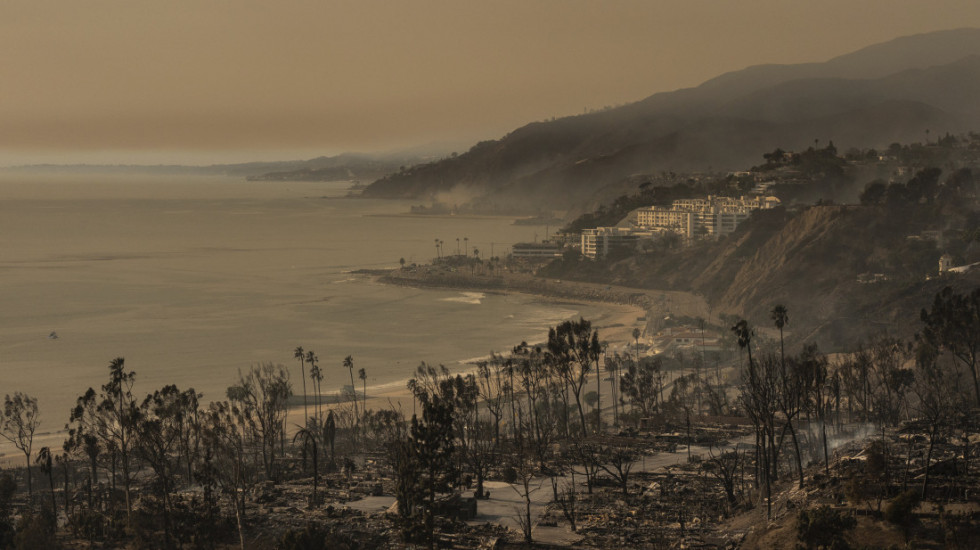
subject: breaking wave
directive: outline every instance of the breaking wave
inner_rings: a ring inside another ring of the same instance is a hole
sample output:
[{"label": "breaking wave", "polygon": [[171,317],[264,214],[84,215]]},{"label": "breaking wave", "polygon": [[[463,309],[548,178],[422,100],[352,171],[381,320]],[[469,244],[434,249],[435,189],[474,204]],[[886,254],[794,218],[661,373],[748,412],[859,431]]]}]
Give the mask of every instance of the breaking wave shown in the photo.
[{"label": "breaking wave", "polygon": [[485,294],[480,292],[464,292],[459,296],[443,298],[440,301],[461,303],[477,305],[481,304],[483,299],[485,298]]}]

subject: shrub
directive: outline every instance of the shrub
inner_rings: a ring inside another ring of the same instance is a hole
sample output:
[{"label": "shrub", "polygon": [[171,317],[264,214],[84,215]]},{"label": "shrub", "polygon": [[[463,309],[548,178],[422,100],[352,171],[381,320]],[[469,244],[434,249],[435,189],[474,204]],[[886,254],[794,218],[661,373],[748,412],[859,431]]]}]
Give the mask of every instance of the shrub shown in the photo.
[{"label": "shrub", "polygon": [[798,539],[809,549],[847,550],[849,546],[844,537],[845,532],[852,529],[856,526],[856,519],[852,516],[843,514],[827,505],[825,505],[812,509],[799,511],[797,528],[798,534]]},{"label": "shrub", "polygon": [[909,490],[900,494],[891,500],[886,506],[884,515],[886,520],[891,523],[900,526],[905,526],[910,524],[916,519],[913,512],[919,503],[919,496],[917,492],[913,490]]},{"label": "shrub", "polygon": [[886,506],[884,513],[884,517],[888,522],[900,527],[907,542],[912,528],[917,520],[914,511],[920,502],[919,493],[911,489],[900,494],[891,500]]},{"label": "shrub", "polygon": [[14,537],[14,547],[20,550],[52,550],[60,547],[55,538],[56,522],[50,509],[39,513],[27,511],[23,514],[17,524],[17,531]]}]

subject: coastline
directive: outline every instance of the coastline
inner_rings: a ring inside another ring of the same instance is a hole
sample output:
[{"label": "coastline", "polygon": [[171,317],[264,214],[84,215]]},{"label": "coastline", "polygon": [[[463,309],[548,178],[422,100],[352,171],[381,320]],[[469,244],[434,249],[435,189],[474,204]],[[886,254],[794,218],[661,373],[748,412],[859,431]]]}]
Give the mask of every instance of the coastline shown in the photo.
[{"label": "coastline", "polygon": [[[653,315],[663,315],[666,307],[671,313],[693,317],[704,314],[708,307],[700,297],[688,293],[673,291],[654,291],[609,285],[539,278],[525,273],[508,273],[489,275],[482,273],[467,273],[431,266],[414,266],[410,268],[374,270],[362,269],[352,273],[373,277],[378,283],[432,289],[445,289],[505,294],[519,293],[533,296],[542,301],[565,304],[602,304],[603,313],[590,319],[601,340],[608,343],[612,350],[632,343],[634,327],[645,333]],[[388,388],[375,394],[368,393],[365,406],[371,410],[392,408],[400,411],[407,417],[411,416],[415,403],[406,386]],[[299,425],[302,418],[301,407],[292,406],[289,412],[289,423]],[[351,406],[351,402],[333,402],[326,406],[327,410]],[[602,398],[608,403],[608,386],[602,384]],[[472,371],[475,366],[463,371]]]}]

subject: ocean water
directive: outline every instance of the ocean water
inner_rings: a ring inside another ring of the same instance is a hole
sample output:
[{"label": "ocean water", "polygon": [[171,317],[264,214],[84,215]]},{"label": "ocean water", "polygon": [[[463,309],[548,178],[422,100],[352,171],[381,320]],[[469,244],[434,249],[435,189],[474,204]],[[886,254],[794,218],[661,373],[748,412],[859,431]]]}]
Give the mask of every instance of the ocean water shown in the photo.
[{"label": "ocean water", "polygon": [[293,351],[297,345],[316,352],[325,375],[323,391],[332,394],[351,382],[342,358],[353,355],[356,368],[366,368],[368,391],[403,385],[421,361],[464,371],[467,360],[510,349],[522,340],[541,341],[551,325],[579,315],[589,316],[591,306],[549,303],[527,296],[416,289],[382,285],[352,271],[362,268],[398,267],[400,259],[423,263],[436,255],[435,238],[444,241],[444,251],[466,250],[505,256],[512,243],[544,237],[545,227],[515,226],[510,218],[406,217],[409,202],[345,198],[347,183],[252,182],[224,177],[53,175],[0,173],[0,394],[22,391],[39,398],[43,432],[60,431],[76,398],[87,389],[105,383],[110,360],[121,356],[136,374],[135,394],[142,396],[168,383],[204,392],[203,402],[221,399],[240,371],[260,362],[282,363],[292,370],[294,390],[302,388]]}]

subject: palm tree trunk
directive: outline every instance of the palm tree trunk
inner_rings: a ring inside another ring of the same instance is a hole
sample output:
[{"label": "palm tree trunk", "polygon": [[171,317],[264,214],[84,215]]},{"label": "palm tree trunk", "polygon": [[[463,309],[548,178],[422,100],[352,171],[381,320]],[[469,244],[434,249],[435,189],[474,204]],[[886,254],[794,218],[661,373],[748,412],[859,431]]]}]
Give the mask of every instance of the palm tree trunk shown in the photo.
[{"label": "palm tree trunk", "polygon": [[307,391],[305,381],[306,372],[305,371],[305,363],[301,360],[301,378],[303,386],[303,395],[304,413],[303,426],[307,425],[309,421],[308,407],[307,398]]}]

